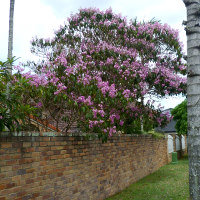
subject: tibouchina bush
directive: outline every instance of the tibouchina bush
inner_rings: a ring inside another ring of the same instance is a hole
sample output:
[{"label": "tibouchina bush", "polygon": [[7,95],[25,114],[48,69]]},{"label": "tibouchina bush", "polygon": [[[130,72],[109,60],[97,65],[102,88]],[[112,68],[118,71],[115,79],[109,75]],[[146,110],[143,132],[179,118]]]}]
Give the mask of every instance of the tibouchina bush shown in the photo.
[{"label": "tibouchina bush", "polygon": [[153,96],[159,98],[168,95],[184,94],[186,89],[186,78],[184,77],[186,69],[183,58],[182,45],[179,40],[178,36],[178,32],[167,25],[154,21],[140,23],[135,20],[128,22],[127,19],[119,15],[114,14],[111,9],[104,11],[90,8],[88,9],[82,9],[76,14],[71,16],[66,23],[57,30],[54,37],[50,39],[43,39],[35,38],[32,42],[32,52],[43,57],[43,61],[35,67],[37,74],[27,73],[23,74],[29,81],[36,90],[41,91],[39,97],[36,102],[38,107],[51,113],[55,120],[61,120],[66,123],[63,131],[67,133],[73,121],[78,120],[81,127],[88,131],[91,130],[99,133],[103,140],[119,131],[126,132],[127,121],[140,119],[144,118],[150,121],[155,125],[165,125],[170,119],[170,114],[162,114],[161,108],[154,106]]}]

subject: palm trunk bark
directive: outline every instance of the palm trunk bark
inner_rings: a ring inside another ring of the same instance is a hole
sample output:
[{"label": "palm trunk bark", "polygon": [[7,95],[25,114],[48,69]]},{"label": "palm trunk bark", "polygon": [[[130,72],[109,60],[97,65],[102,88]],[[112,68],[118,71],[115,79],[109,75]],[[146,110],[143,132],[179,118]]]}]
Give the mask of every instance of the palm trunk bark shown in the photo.
[{"label": "palm trunk bark", "polygon": [[187,11],[187,22],[185,22],[186,26],[185,31],[186,29],[187,41],[187,57],[188,67],[187,72],[188,76],[187,83],[187,97],[188,127],[188,144],[189,166],[189,178],[190,198],[193,200],[200,200],[200,0],[182,0],[185,4]]},{"label": "palm trunk bark", "polygon": [[[15,0],[10,0],[10,9],[9,24],[9,30],[8,45],[8,59],[12,59],[13,43],[13,24],[14,10],[14,6]],[[13,64],[9,63],[7,69],[10,74],[12,74],[12,65]]]}]

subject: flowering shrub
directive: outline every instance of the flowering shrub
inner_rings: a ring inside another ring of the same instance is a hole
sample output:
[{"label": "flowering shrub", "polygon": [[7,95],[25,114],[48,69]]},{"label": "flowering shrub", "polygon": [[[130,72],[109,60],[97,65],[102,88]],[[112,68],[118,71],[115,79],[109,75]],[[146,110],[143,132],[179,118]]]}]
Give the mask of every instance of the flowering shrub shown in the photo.
[{"label": "flowering shrub", "polygon": [[[29,81],[35,89],[47,92],[41,96],[39,101],[43,108],[56,111],[53,107],[62,112],[61,110],[71,110],[71,118],[74,114],[78,120],[80,125],[87,130],[98,132],[100,136],[106,139],[108,135],[111,136],[118,131],[126,132],[127,120],[132,119],[133,121],[143,118],[148,119],[158,125],[164,125],[170,118],[170,116],[162,114],[160,108],[155,107],[152,97],[162,97],[166,95],[176,95],[181,93],[185,93],[186,81],[184,75],[186,70],[183,60],[182,45],[178,38],[178,32],[168,26],[155,21],[141,23],[136,21],[127,22],[127,20],[119,15],[114,14],[111,9],[105,11],[101,11],[97,9],[81,9],[79,13],[71,16],[66,24],[56,31],[53,39],[41,39],[35,38],[32,42],[32,52],[41,55],[46,58],[37,66],[37,74],[25,73],[23,74]],[[68,117],[66,118],[58,118],[67,122]],[[66,127],[64,131],[68,130],[69,126]]]},{"label": "flowering shrub", "polygon": [[26,124],[28,116],[35,111],[35,108],[30,106],[29,102],[26,103],[28,104],[22,103],[26,101],[26,99],[25,90],[26,92],[29,86],[30,89],[30,87],[26,79],[18,77],[17,78],[18,81],[16,81],[16,76],[18,75],[10,75],[6,70],[6,68],[9,63],[12,64],[13,60],[14,59],[9,59],[5,62],[1,62],[0,60],[0,132],[6,130],[6,128],[11,131],[15,131],[15,130],[19,131],[24,124]]}]

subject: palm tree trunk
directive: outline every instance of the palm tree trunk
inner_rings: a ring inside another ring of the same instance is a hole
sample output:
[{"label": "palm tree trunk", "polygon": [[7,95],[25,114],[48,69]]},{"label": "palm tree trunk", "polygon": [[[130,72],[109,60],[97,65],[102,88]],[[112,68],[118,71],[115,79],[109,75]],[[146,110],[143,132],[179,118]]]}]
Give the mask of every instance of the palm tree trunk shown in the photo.
[{"label": "palm tree trunk", "polygon": [[[9,24],[9,30],[8,45],[8,59],[12,59],[13,42],[13,24],[14,10],[14,6],[15,0],[10,0],[10,9]],[[12,65],[13,64],[9,63],[7,68],[9,73],[12,74]]]},{"label": "palm tree trunk", "polygon": [[187,22],[185,22],[186,26],[185,31],[186,29],[187,41],[187,57],[188,67],[187,72],[188,76],[187,83],[187,94],[188,126],[188,144],[189,166],[189,178],[190,198],[193,200],[200,200],[200,19],[200,0],[182,0],[185,4],[187,11]]}]

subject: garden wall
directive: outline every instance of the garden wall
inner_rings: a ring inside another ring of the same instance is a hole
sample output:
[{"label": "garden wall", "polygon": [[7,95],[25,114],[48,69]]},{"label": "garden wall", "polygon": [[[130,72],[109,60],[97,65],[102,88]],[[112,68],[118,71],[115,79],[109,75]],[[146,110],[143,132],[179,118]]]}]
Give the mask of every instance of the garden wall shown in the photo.
[{"label": "garden wall", "polygon": [[35,199],[80,200],[100,200],[112,195],[122,190],[132,183],[153,172],[162,166],[168,163],[167,143],[167,139],[155,139],[150,136],[127,136],[116,136],[109,139],[107,143],[102,144],[98,139],[92,140],[87,140],[82,137],[69,137],[65,136],[54,137],[46,136],[40,137],[36,136],[22,137],[0,137],[0,200],[20,200]]}]

